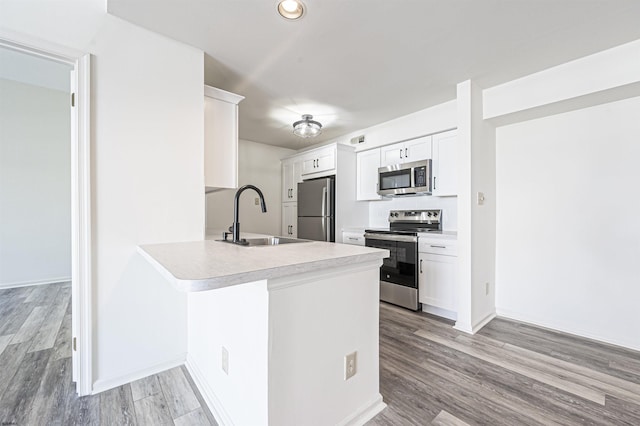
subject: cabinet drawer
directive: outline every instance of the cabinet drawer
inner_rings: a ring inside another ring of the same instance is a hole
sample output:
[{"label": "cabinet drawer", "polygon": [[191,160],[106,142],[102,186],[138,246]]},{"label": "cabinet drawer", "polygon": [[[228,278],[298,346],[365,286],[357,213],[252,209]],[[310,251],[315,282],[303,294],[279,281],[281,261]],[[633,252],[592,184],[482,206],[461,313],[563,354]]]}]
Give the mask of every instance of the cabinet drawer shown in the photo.
[{"label": "cabinet drawer", "polygon": [[419,252],[424,253],[428,253],[452,256],[458,256],[458,247],[457,240],[454,239],[419,237]]},{"label": "cabinet drawer", "polygon": [[364,246],[365,245],[364,232],[343,232],[343,243],[348,244]]}]

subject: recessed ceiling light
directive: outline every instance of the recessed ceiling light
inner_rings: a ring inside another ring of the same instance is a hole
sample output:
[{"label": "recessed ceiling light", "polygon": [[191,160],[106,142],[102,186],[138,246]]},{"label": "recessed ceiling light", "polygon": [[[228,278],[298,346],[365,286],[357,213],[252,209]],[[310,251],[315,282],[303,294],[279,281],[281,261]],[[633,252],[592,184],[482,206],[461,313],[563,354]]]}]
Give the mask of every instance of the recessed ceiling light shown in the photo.
[{"label": "recessed ceiling light", "polygon": [[304,6],[301,1],[297,0],[281,0],[278,4],[278,13],[284,18],[290,20],[294,20],[298,19],[303,16],[304,12]]}]

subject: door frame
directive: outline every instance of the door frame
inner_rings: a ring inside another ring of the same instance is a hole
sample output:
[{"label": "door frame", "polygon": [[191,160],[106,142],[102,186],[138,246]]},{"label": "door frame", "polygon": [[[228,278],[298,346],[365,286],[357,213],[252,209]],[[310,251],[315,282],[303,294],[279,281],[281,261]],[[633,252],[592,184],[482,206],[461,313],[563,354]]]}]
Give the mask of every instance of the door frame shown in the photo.
[{"label": "door frame", "polygon": [[9,35],[0,32],[0,46],[10,49],[72,66],[70,92],[74,104],[71,108],[71,187],[72,295],[72,349],[72,378],[76,385],[76,392],[81,396],[91,394],[93,382],[92,360],[93,336],[92,288],[91,179],[91,94],[90,89],[91,55],[51,44],[42,40],[27,39],[13,33]]}]

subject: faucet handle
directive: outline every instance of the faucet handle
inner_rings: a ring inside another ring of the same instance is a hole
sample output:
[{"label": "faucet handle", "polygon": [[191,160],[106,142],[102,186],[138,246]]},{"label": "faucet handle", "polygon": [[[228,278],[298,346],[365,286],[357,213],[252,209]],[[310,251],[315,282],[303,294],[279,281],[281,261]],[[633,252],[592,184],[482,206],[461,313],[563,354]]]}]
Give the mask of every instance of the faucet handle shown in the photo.
[{"label": "faucet handle", "polygon": [[229,233],[233,233],[233,223],[228,229]]},{"label": "faucet handle", "polygon": [[228,235],[232,234],[232,232],[224,232],[223,230],[223,241],[227,241]]}]

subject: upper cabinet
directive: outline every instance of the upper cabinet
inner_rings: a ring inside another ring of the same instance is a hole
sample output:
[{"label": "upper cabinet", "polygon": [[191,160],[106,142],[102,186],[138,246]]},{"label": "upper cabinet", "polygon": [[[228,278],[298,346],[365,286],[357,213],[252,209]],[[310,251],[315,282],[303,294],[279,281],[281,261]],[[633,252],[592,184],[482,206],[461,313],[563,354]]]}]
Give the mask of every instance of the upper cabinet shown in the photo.
[{"label": "upper cabinet", "polygon": [[399,143],[382,147],[380,155],[380,166],[386,166],[428,159],[432,158],[432,136],[425,136],[422,137]]},{"label": "upper cabinet", "polygon": [[326,147],[322,147],[309,152],[303,156],[302,175],[306,179],[331,175],[331,174],[335,174],[336,162],[336,148],[334,144]]},{"label": "upper cabinet", "polygon": [[220,188],[236,188],[238,184],[238,104],[244,97],[209,86],[204,86],[204,101],[205,127],[204,132],[205,140],[204,149],[205,171],[205,190]]},{"label": "upper cabinet", "polygon": [[282,202],[293,202],[297,201],[297,184],[302,181],[302,161],[297,158],[290,158],[282,161]]},{"label": "upper cabinet", "polygon": [[453,130],[433,135],[432,137],[433,153],[432,169],[433,189],[432,195],[437,196],[456,196],[458,192],[457,159],[457,130]]},{"label": "upper cabinet", "polygon": [[377,193],[378,187],[378,169],[380,166],[381,148],[363,151],[357,153],[357,190],[356,192],[357,200],[361,201],[366,200],[380,200],[382,197]]}]

